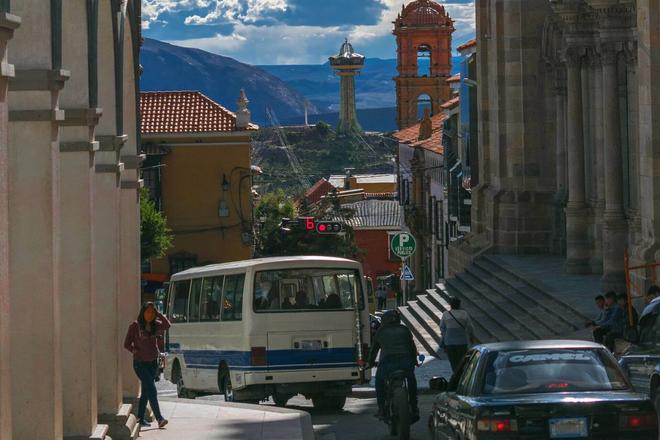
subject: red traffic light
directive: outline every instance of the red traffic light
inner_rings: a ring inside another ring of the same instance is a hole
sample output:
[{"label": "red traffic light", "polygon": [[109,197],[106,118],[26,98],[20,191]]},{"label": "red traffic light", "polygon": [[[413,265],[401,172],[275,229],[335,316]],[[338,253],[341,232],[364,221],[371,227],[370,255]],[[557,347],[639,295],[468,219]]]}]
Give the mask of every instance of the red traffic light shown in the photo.
[{"label": "red traffic light", "polygon": [[341,223],[335,222],[316,222],[316,231],[320,234],[337,234],[342,232],[343,228]]}]

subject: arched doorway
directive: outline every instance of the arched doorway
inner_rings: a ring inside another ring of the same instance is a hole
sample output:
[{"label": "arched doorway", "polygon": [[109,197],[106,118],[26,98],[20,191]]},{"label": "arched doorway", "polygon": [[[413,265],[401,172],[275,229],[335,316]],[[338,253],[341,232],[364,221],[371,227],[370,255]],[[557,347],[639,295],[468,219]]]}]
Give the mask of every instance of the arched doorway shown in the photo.
[{"label": "arched doorway", "polygon": [[421,93],[418,97],[415,103],[417,110],[417,120],[423,119],[426,112],[428,110],[429,115],[433,115],[434,113],[433,101],[430,95],[425,93]]}]

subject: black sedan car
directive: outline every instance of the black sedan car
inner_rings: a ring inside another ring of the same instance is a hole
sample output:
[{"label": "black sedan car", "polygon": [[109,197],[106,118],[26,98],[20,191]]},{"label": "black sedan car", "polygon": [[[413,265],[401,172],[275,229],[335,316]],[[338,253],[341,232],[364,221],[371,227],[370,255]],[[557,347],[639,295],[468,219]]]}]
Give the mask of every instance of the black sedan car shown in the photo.
[{"label": "black sedan car", "polygon": [[531,341],[487,344],[472,348],[449,382],[441,378],[431,379],[431,388],[442,392],[436,398],[429,423],[433,439],[600,439],[658,439],[657,417],[653,405],[647,396],[635,392],[613,356],[601,345],[583,341]]}]

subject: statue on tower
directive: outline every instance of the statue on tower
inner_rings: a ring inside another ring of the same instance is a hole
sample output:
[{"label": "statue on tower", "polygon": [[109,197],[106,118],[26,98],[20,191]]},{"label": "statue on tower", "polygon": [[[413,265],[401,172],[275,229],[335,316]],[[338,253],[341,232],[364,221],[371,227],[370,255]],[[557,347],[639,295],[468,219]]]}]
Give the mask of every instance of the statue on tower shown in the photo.
[{"label": "statue on tower", "polygon": [[347,40],[342,45],[338,55],[329,58],[330,64],[334,71],[340,78],[340,112],[337,133],[341,135],[349,135],[363,132],[357,117],[355,94],[355,76],[359,74],[364,65],[365,60],[364,56],[354,52],[353,46]]}]

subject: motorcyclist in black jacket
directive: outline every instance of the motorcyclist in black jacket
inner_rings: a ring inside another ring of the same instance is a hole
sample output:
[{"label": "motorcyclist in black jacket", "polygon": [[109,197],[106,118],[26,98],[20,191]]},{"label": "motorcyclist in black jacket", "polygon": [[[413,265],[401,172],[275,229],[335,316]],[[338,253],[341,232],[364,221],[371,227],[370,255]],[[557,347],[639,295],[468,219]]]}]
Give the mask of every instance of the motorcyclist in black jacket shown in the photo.
[{"label": "motorcyclist in black jacket", "polygon": [[417,351],[412,334],[408,328],[400,323],[400,317],[398,311],[392,310],[385,313],[381,320],[381,325],[373,339],[369,357],[369,365],[374,366],[377,355],[380,350],[380,357],[376,377],[376,390],[378,406],[377,417],[382,418],[384,414],[384,410],[386,395],[386,380],[391,373],[401,370],[407,373],[407,378],[410,404],[412,409],[413,422],[419,420],[419,413],[417,395],[417,384],[414,369],[417,364]]}]

